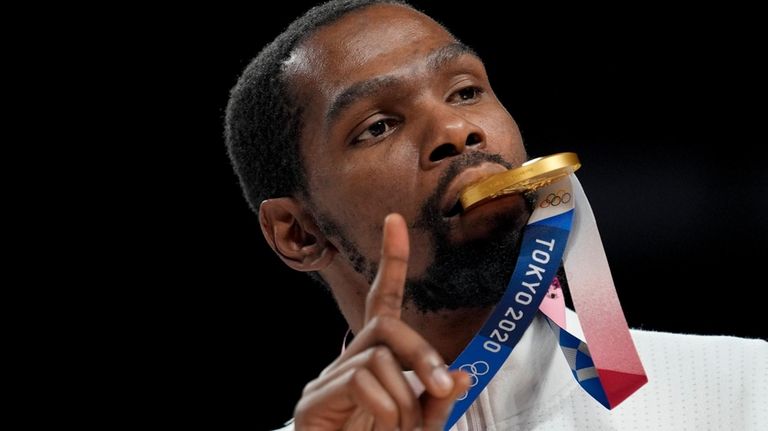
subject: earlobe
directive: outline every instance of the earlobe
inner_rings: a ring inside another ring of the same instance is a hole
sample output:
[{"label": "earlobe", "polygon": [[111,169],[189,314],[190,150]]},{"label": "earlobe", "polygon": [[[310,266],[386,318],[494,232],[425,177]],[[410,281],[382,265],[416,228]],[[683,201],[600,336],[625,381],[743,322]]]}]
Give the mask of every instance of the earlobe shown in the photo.
[{"label": "earlobe", "polygon": [[295,198],[283,197],[263,201],[260,206],[259,215],[260,226],[265,237],[270,246],[287,266],[299,271],[318,271],[329,265],[336,252],[335,247],[328,241],[316,224],[313,218]]}]

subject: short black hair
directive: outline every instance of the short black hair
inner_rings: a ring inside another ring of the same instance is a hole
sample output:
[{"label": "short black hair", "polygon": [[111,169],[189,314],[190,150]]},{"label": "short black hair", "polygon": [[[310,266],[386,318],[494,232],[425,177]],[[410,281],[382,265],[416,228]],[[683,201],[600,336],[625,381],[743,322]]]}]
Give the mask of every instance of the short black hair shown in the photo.
[{"label": "short black hair", "polygon": [[257,214],[262,201],[269,198],[301,195],[305,192],[307,183],[305,170],[300,156],[299,143],[302,124],[302,106],[295,100],[290,84],[283,74],[283,65],[294,49],[319,28],[334,22],[349,12],[375,4],[399,4],[410,7],[406,2],[399,0],[333,0],[314,7],[290,24],[287,29],[261,51],[248,65],[231,91],[225,117],[225,138],[229,156],[249,205]]}]

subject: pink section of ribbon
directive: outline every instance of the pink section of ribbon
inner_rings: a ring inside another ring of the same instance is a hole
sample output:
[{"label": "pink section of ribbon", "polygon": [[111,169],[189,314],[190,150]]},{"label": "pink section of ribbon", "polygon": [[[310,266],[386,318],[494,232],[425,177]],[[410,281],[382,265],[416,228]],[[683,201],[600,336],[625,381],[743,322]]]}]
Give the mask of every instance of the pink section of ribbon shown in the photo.
[{"label": "pink section of ribbon", "polygon": [[546,295],[540,306],[540,311],[560,327],[566,329],[565,305],[564,296],[561,286],[557,277],[555,277],[552,282]]}]

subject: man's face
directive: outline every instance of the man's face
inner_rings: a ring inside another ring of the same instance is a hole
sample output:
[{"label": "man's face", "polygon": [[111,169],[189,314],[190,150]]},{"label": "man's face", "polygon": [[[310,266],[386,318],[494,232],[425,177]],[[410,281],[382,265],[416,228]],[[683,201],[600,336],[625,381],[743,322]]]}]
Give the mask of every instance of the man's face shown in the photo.
[{"label": "man's face", "polygon": [[[485,176],[521,164],[526,157],[518,127],[492,91],[482,62],[431,19],[410,9],[392,5],[376,5],[348,14],[330,26],[322,28],[297,49],[285,67],[304,110],[301,149],[309,185],[309,194],[315,216],[332,241],[353,263],[357,260],[358,270],[370,279],[380,251],[382,222],[387,214],[397,212],[404,216],[410,227],[411,256],[408,279],[414,281],[432,277],[430,268],[456,251],[456,256],[491,253],[495,251],[465,247],[488,244],[510,232],[518,232],[529,216],[525,199],[517,195],[491,202],[465,213],[458,213],[455,204],[462,187]],[[450,265],[462,265],[454,259]]]}]

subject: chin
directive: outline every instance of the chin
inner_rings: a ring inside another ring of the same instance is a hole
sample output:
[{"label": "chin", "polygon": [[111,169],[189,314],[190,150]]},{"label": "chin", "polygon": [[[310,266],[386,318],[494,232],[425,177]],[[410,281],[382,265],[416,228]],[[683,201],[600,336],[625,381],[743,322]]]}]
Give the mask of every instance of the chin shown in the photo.
[{"label": "chin", "polygon": [[450,228],[443,232],[435,231],[435,246],[433,260],[422,277],[416,280],[408,280],[406,284],[406,297],[420,312],[432,312],[492,306],[498,302],[505,290],[518,256],[522,231],[529,217],[530,209],[526,199],[518,194],[487,203],[457,216]]}]

